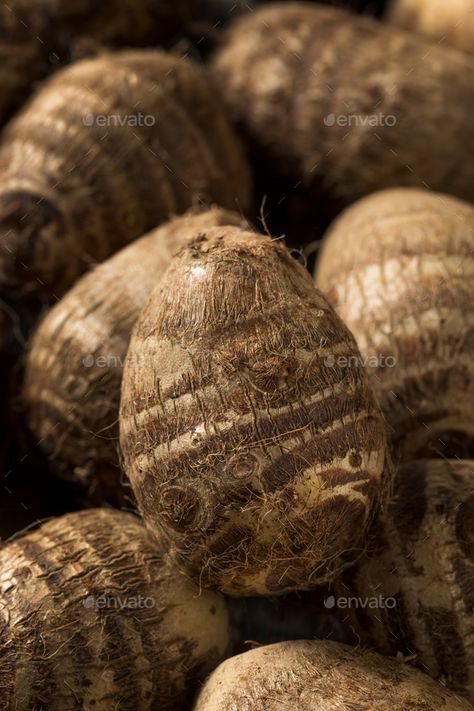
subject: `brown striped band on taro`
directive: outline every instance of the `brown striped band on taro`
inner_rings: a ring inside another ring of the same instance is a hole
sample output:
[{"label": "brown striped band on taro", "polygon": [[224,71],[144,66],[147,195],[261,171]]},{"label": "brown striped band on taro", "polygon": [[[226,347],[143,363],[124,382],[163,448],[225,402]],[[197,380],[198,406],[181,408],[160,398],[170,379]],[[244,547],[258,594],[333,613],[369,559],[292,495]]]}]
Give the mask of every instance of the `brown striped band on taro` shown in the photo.
[{"label": "brown striped band on taro", "polygon": [[426,711],[469,711],[472,707],[468,703],[428,677],[397,660],[388,658],[366,650],[326,641],[290,641],[260,647],[226,660],[210,676],[199,695],[194,711]]},{"label": "brown striped band on taro", "polygon": [[468,52],[474,52],[474,0],[457,0],[449,2],[445,0],[390,0],[388,7],[388,19],[395,24],[406,29],[420,33],[434,39],[440,44],[444,45],[449,44]]},{"label": "brown striped band on taro", "polygon": [[[170,537],[174,559],[204,585],[215,586],[232,595],[248,595],[309,588],[332,577],[363,548],[366,527],[380,499],[387,467],[384,425],[362,366],[353,337],[313,284],[307,272],[280,242],[231,227],[209,229],[179,253],[142,313],[132,336],[122,386],[120,434],[126,470],[146,524]],[[344,355],[352,361],[348,368],[327,367],[325,359],[336,353]]]},{"label": "brown striped band on taro", "polygon": [[182,213],[194,205],[211,202],[230,208],[246,209],[250,199],[250,181],[248,167],[218,97],[201,68],[183,59],[157,51],[145,50],[104,55],[96,59],[80,62],[54,76],[39,92],[30,104],[7,127],[0,149],[0,277],[2,288],[52,299],[66,289],[95,260],[102,261],[119,249],[173,215]]},{"label": "brown striped band on taro", "polygon": [[214,668],[225,655],[229,641],[227,612],[222,597],[208,591],[201,593],[167,563],[163,550],[134,516],[113,510],[89,510],[50,521],[39,529],[9,544],[0,551],[0,694],[2,711],[27,711],[43,709],[50,711],[70,711],[74,709],[141,711],[182,708],[198,681]]},{"label": "brown striped band on taro", "polygon": [[354,334],[391,430],[392,438],[404,457],[449,455],[474,456],[474,302],[472,296],[472,284],[474,276],[474,206],[448,196],[414,189],[396,189],[377,193],[362,200],[346,210],[330,229],[324,241],[316,276],[316,283]]},{"label": "brown striped band on taro", "polygon": [[151,291],[157,285],[176,251],[201,229],[219,225],[240,224],[241,217],[218,207],[208,211],[192,213],[176,218],[131,244],[83,277],[46,316],[33,337],[27,358],[23,398],[29,425],[35,438],[56,473],[80,485],[89,500],[121,502],[127,491],[122,485],[123,476],[119,465],[118,448],[118,416],[122,373],[132,328]]},{"label": "brown striped band on taro", "polygon": [[334,202],[336,208],[370,192],[395,185],[429,186],[474,201],[474,164],[465,158],[474,154],[474,134],[471,117],[474,113],[474,58],[449,47],[440,47],[412,34],[345,11],[312,3],[277,3],[248,14],[231,26],[213,65],[222,93],[242,131],[277,176],[288,178],[292,190],[300,187],[320,202]]},{"label": "brown striped band on taro", "polygon": [[[446,460],[420,460],[404,464],[396,476],[394,487],[396,494],[383,519],[374,526],[372,543],[355,568],[345,574],[337,585],[337,598],[353,598],[341,611],[356,640],[374,646],[384,653],[393,655],[400,653],[408,658],[421,669],[474,701],[474,659],[472,653],[474,627],[474,461]],[[362,606],[359,601],[379,600]]]},{"label": "brown striped band on taro", "polygon": [[97,51],[101,45],[120,45],[131,46],[149,43],[154,44],[169,39],[190,15],[191,0],[176,0],[172,3],[162,0],[109,0],[104,3],[98,3],[94,0],[69,0],[65,3],[54,0],[10,0],[0,5],[0,64],[2,68],[2,90],[0,94],[0,126],[33,88],[34,82],[50,73],[60,65],[77,57],[78,52]]}]

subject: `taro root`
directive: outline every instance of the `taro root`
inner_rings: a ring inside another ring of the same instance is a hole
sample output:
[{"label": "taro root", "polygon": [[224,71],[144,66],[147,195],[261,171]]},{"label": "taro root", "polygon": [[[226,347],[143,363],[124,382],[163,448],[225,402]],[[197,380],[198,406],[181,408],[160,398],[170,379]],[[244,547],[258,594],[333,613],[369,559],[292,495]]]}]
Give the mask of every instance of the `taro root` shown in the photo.
[{"label": "taro root", "polygon": [[424,0],[391,0],[387,14],[390,21],[406,29],[426,35],[441,44],[449,44],[468,52],[474,52],[474,0]]},{"label": "taro root", "polygon": [[118,416],[122,373],[132,328],[150,293],[160,280],[176,251],[189,239],[209,227],[228,224],[239,225],[241,217],[218,207],[208,211],[192,213],[176,218],[131,244],[83,277],[44,318],[33,338],[27,358],[23,398],[31,431],[57,474],[81,485],[89,500],[120,502],[126,492],[121,485],[122,476],[118,456]]},{"label": "taro root", "polygon": [[34,709],[69,711],[74,708],[95,710],[150,711],[154,709],[180,709],[195,690],[196,684],[224,658],[229,642],[228,618],[223,598],[211,592],[201,592],[168,564],[163,552],[135,516],[112,510],[91,510],[51,520],[39,529],[5,546],[0,552],[0,691],[3,711],[30,711]]},{"label": "taro root", "polygon": [[468,157],[474,155],[474,133],[472,119],[474,112],[474,59],[451,48],[434,46],[420,37],[380,23],[372,18],[353,15],[340,9],[303,3],[282,3],[256,11],[237,21],[229,30],[227,41],[214,59],[213,66],[222,94],[250,144],[265,160],[276,176],[283,176],[291,181],[288,192],[303,190],[309,199],[332,203],[334,209],[372,191],[396,185],[428,186],[468,199],[474,199],[474,164]]},{"label": "taro root", "polygon": [[[231,227],[209,229],[180,251],[139,317],[130,342],[122,384],[120,437],[125,469],[145,521],[152,531],[167,533],[173,559],[203,586],[214,586],[232,596],[275,594],[312,587],[333,577],[363,549],[366,528],[380,500],[388,472],[384,426],[352,335],[314,286],[308,274],[281,242]],[[349,368],[336,370],[325,365],[325,358],[334,353],[342,353],[352,362]]]},{"label": "taro root", "polygon": [[219,711],[223,709],[241,711],[277,711],[281,709],[309,711],[382,711],[469,711],[472,707],[464,700],[423,674],[394,659],[387,658],[372,652],[333,642],[289,641],[257,648],[226,660],[210,676],[199,695],[194,711]]},{"label": "taro root", "polygon": [[10,0],[0,6],[0,63],[2,67],[2,84],[0,94],[0,125],[30,91],[34,82],[48,74],[55,65],[68,61],[82,43],[101,45],[131,45],[162,42],[170,38],[189,16],[192,0],[180,0],[170,3],[165,0],[109,0],[103,3],[92,0],[69,0],[63,3],[56,0]]},{"label": "taro root", "polygon": [[395,497],[374,529],[370,547],[355,569],[347,573],[337,585],[337,596],[347,601],[340,611],[357,641],[374,646],[385,654],[401,654],[435,678],[441,678],[446,685],[474,701],[474,663],[470,641],[474,633],[474,557],[473,534],[474,498],[474,461],[452,460],[419,460],[402,465],[394,481]]},{"label": "taro root", "polygon": [[0,282],[18,294],[39,293],[51,299],[68,288],[93,260],[102,261],[126,244],[175,214],[182,213],[195,204],[212,201],[224,207],[246,208],[250,192],[248,169],[238,143],[223,111],[219,97],[213,91],[202,69],[188,61],[154,50],[108,54],[97,59],[80,62],[54,76],[20,115],[7,128],[0,151]]},{"label": "taro root", "polygon": [[330,229],[325,238],[316,274],[316,283],[354,334],[391,430],[393,442],[404,458],[445,455],[474,456],[474,314],[472,294],[472,282],[474,271],[474,207],[452,197],[415,189],[393,189],[369,196],[346,210]]}]

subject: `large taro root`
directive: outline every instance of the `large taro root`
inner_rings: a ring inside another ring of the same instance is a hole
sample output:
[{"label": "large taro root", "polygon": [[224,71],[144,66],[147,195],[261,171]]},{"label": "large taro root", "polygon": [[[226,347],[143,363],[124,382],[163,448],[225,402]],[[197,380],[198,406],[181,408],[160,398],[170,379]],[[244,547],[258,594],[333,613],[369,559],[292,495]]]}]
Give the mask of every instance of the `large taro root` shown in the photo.
[{"label": "large taro root", "polygon": [[[214,586],[231,595],[278,594],[289,590],[310,588],[337,575],[363,548],[366,528],[382,495],[387,468],[385,430],[352,335],[314,286],[308,274],[281,242],[229,226],[205,231],[178,254],[140,316],[131,339],[122,384],[120,435],[125,467],[145,522],[153,531],[166,531],[174,560],[204,586]],[[325,359],[336,352],[350,359],[350,367],[336,370],[326,366]]]},{"label": "large taro root", "polygon": [[375,190],[398,185],[427,186],[467,199],[474,199],[474,168],[469,156],[474,155],[474,131],[471,117],[474,113],[474,59],[448,47],[436,46],[415,35],[339,9],[308,3],[279,3],[256,11],[235,22],[212,64],[223,96],[249,142],[273,176],[282,176],[288,180],[288,195],[303,191],[309,201],[330,202],[334,209]]},{"label": "large taro root", "polygon": [[30,711],[40,709],[51,711],[70,711],[74,708],[108,711],[113,708],[125,711],[144,711],[185,708],[199,681],[225,657],[229,642],[229,626],[224,600],[214,593],[199,591],[167,562],[165,552],[134,516],[119,511],[95,509],[50,520],[39,529],[5,546],[0,552],[0,694],[3,711]]},{"label": "large taro root", "polygon": [[202,68],[187,61],[153,49],[105,55],[97,59],[80,62],[55,75],[26,108],[7,128],[0,149],[0,279],[2,289],[51,300],[69,287],[91,262],[103,260],[134,239],[176,214],[185,212],[191,206],[212,201],[224,207],[246,208],[250,198],[248,166],[221,105]]},{"label": "large taro root", "polygon": [[404,657],[435,678],[440,678],[447,686],[474,701],[474,664],[470,641],[474,633],[474,557],[473,534],[474,496],[474,461],[450,460],[419,460],[404,464],[397,474],[394,484],[395,497],[373,530],[371,544],[352,572],[348,572],[337,584],[337,598],[348,601],[340,611],[356,642],[371,645],[383,653]]},{"label": "large taro root", "polygon": [[282,709],[308,711],[393,711],[467,711],[472,707],[467,702],[421,673],[405,665],[401,661],[385,657],[366,650],[332,642],[302,641],[290,641],[257,648],[226,660],[210,676],[199,695],[194,711],[220,711],[224,709],[239,711],[278,711]]},{"label": "large taro root", "polygon": [[474,316],[472,293],[472,280],[474,272],[474,206],[448,196],[414,189],[396,189],[373,194],[347,209],[335,222],[325,237],[316,273],[316,283],[354,334],[390,428],[393,444],[404,458],[424,456],[474,456]]}]

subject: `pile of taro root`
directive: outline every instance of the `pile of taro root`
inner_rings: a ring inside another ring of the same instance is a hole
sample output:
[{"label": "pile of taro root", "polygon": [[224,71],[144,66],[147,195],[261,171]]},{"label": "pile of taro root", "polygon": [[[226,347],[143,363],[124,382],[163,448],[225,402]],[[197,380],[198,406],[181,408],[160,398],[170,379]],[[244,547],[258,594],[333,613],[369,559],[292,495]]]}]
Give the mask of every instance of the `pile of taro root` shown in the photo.
[{"label": "pile of taro root", "polygon": [[460,711],[474,707],[474,0],[346,0],[321,2],[220,0],[10,0],[0,6],[0,707],[5,711]]}]

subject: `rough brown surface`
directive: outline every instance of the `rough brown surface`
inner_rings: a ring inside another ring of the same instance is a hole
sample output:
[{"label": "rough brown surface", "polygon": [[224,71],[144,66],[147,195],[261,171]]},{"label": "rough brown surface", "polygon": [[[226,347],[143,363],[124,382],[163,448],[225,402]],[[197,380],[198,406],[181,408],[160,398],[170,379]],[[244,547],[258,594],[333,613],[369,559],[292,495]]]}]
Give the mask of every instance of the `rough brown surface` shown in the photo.
[{"label": "rough brown surface", "polygon": [[249,14],[231,26],[226,42],[214,60],[214,70],[230,109],[243,131],[277,173],[293,179],[295,188],[306,186],[311,198],[345,203],[375,190],[396,185],[428,186],[468,199],[474,199],[474,166],[465,157],[474,154],[474,132],[471,117],[474,113],[474,58],[447,47],[438,47],[410,33],[334,8],[296,2],[276,4]]},{"label": "rough brown surface", "polygon": [[383,603],[375,607],[353,604],[342,610],[347,628],[351,630],[356,639],[393,655],[400,653],[433,677],[442,679],[445,684],[474,701],[474,661],[471,653],[474,636],[474,552],[473,539],[474,493],[474,461],[444,460],[420,460],[403,465],[395,478],[396,496],[373,531],[373,542],[354,570],[347,573],[337,587],[338,595],[355,600],[383,599]]},{"label": "rough brown surface", "polygon": [[391,0],[388,10],[388,17],[390,21],[406,29],[421,33],[430,37],[441,45],[449,44],[468,52],[474,52],[474,0],[427,0]]},{"label": "rough brown surface", "polygon": [[162,0],[109,0],[103,3],[92,0],[69,0],[62,2],[55,0],[10,0],[0,5],[0,63],[2,67],[2,85],[0,95],[0,125],[5,120],[32,88],[33,83],[47,74],[60,63],[67,61],[81,42],[114,45],[133,45],[147,42],[158,43],[171,37],[190,14],[191,0],[176,0],[172,3]]},{"label": "rough brown surface", "polygon": [[474,315],[472,293],[472,281],[474,273],[474,206],[448,196],[412,189],[399,189],[380,192],[368,197],[348,209],[331,227],[325,238],[316,274],[316,282],[353,333],[365,359],[395,443],[406,457],[429,453],[433,457],[449,452],[450,447],[459,455],[463,450],[474,455]]},{"label": "rough brown surface", "polygon": [[219,208],[178,217],[136,241],[84,276],[46,316],[33,337],[27,359],[23,399],[32,433],[57,473],[82,485],[89,499],[119,501],[125,495],[118,455],[118,416],[122,373],[132,328],[151,291],[159,282],[174,254],[184,243],[202,230],[217,225],[240,224],[241,218],[236,214]]},{"label": "rough brown surface", "polygon": [[105,55],[94,60],[80,62],[54,76],[28,106],[7,128],[0,151],[0,281],[3,287],[25,292],[36,291],[44,295],[64,291],[93,260],[100,261],[171,216],[185,211],[191,206],[210,201],[225,207],[245,208],[249,201],[249,176],[244,157],[221,106],[202,69],[188,61],[158,51],[146,50]]},{"label": "rough brown surface", "polygon": [[194,707],[194,711],[339,711],[468,711],[472,706],[427,677],[396,660],[383,657],[374,653],[332,642],[290,641],[258,648],[227,660],[218,667],[206,683]]},{"label": "rough brown surface", "polygon": [[0,697],[3,711],[72,711],[77,708],[95,711],[154,711],[158,709],[180,710],[198,680],[215,667],[224,656],[228,643],[228,619],[223,599],[211,592],[200,593],[186,579],[167,564],[163,553],[136,518],[128,514],[110,510],[91,510],[54,519],[35,532],[17,540],[0,550]]},{"label": "rough brown surface", "polygon": [[[387,467],[385,432],[353,338],[321,294],[314,287],[306,270],[293,259],[283,243],[231,227],[210,229],[180,252],[141,314],[131,339],[122,386],[120,433],[125,467],[143,516],[151,530],[166,530],[175,560],[204,585],[215,586],[232,595],[278,594],[288,590],[309,588],[335,576],[345,562],[360,552],[366,527],[379,498],[383,475]],[[324,358],[336,352],[347,356],[351,364],[346,368],[327,368]]]}]

